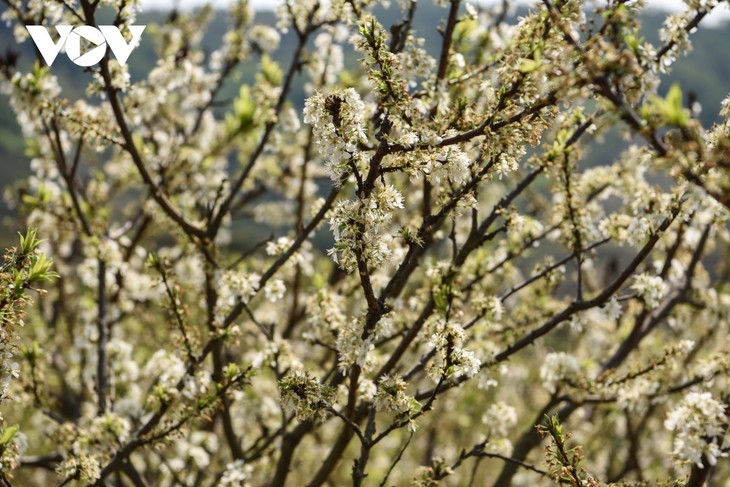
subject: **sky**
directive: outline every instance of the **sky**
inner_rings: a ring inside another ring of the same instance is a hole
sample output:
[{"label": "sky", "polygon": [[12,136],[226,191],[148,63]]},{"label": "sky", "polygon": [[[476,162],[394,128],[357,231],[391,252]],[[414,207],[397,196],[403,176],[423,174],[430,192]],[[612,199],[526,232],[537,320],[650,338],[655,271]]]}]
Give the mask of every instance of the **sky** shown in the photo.
[{"label": "sky", "polygon": [[[206,0],[142,0],[142,3],[145,8],[168,8],[172,5],[176,4],[181,7],[192,7],[206,3]],[[709,25],[730,19],[730,4],[725,1],[720,7],[716,8],[712,15],[702,22]],[[658,8],[668,10],[682,10],[685,5],[683,0],[648,0],[648,5],[654,8]],[[250,0],[251,5],[256,9],[273,9],[279,2],[276,0]],[[211,3],[216,6],[226,6],[231,0],[211,0]],[[491,3],[495,0],[476,0],[476,3]],[[534,3],[534,0],[517,0],[521,3]]]}]

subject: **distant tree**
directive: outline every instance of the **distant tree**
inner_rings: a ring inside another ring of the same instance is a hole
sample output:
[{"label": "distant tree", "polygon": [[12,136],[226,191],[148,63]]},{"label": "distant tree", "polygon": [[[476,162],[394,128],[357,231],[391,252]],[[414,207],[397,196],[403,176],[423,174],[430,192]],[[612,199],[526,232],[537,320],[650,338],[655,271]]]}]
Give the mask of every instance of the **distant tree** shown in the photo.
[{"label": "distant tree", "polygon": [[[488,8],[441,0],[444,20],[425,33],[411,29],[418,2],[399,1],[400,22],[384,27],[372,13],[377,1],[286,1],[279,6],[277,28],[256,25],[247,2],[233,2],[219,50],[205,53],[199,46],[211,9],[178,13],[144,33],[157,41],[159,60],[146,79],[131,83],[126,68],[111,57],[78,73],[88,97],[67,101],[50,69],[40,59],[28,73],[3,57],[0,86],[9,96],[25,137],[34,175],[7,194],[31,230],[2,266],[2,411],[5,422],[0,438],[2,480],[7,485],[348,485],[573,485],[724,484],[730,481],[728,457],[730,291],[727,265],[730,180],[730,100],[721,107],[722,122],[708,128],[692,117],[679,85],[658,96],[659,80],[690,47],[690,34],[719,1],[687,1],[686,12],[668,16],[656,46],[639,36],[639,1],[544,0],[514,22],[508,0]],[[28,38],[24,25],[95,24],[105,8],[124,33],[134,23],[139,3],[125,0],[4,1],[18,42]],[[589,147],[612,129],[622,131],[631,145],[610,160],[592,161]],[[235,100],[221,99],[220,92],[244,61],[257,65],[254,83],[241,85]],[[294,32],[296,47],[283,67],[271,58],[283,31]],[[27,287],[54,277],[43,299],[20,315]],[[294,79],[306,81],[307,99],[302,112],[290,99]],[[424,50],[422,36],[440,36],[441,50],[435,59]],[[359,69],[345,70],[342,59],[353,49],[361,60]]]}]

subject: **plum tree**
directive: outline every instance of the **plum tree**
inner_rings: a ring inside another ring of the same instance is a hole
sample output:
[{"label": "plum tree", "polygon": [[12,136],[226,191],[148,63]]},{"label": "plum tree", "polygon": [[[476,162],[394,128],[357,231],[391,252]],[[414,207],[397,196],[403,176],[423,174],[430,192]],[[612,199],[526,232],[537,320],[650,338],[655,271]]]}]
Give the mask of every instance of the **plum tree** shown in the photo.
[{"label": "plum tree", "polygon": [[[3,57],[0,86],[8,94],[31,153],[33,176],[7,195],[24,219],[46,242],[31,249],[44,274],[59,273],[19,329],[18,317],[3,314],[3,344],[19,342],[23,353],[3,356],[8,398],[3,404],[2,473],[6,484],[181,485],[538,485],[556,482],[581,485],[661,483],[700,486],[711,476],[718,485],[730,478],[728,464],[728,242],[730,98],[721,106],[719,123],[707,128],[691,115],[679,85],[659,96],[659,80],[690,47],[691,34],[720,1],[688,1],[686,11],[668,16],[656,45],[642,38],[639,1],[542,0],[515,19],[510,1],[479,7],[453,0],[437,2],[444,19],[425,32],[413,27],[420,2],[396,1],[397,23],[384,25],[381,3],[369,0],[285,1],[279,5],[277,26],[257,24],[247,2],[233,2],[219,48],[208,53],[199,44],[212,11],[180,12],[146,31],[157,41],[157,63],[144,79],[131,81],[127,67],[109,57],[79,73],[87,95],[74,101],[64,95],[53,72],[40,61],[28,72]],[[134,21],[140,5],[134,0],[3,1],[19,42],[27,35],[23,25],[94,24],[109,8],[122,32]],[[611,132],[627,139],[608,160],[594,157],[590,150]],[[284,33],[292,40],[281,64],[274,59]],[[303,82],[307,101],[299,104],[292,89]],[[252,71],[246,82],[235,78],[242,64]],[[238,83],[234,101],[220,93]]]}]

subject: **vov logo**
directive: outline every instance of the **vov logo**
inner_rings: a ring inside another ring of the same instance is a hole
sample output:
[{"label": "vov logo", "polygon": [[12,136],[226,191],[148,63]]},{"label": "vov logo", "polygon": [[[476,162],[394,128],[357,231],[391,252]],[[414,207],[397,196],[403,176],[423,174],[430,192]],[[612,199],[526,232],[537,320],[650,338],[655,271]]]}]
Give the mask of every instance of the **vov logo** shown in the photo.
[{"label": "vov logo", "polygon": [[[55,27],[60,39],[55,44],[45,26],[39,25],[27,25],[26,28],[46,63],[51,66],[64,45],[69,59],[78,66],[86,67],[94,65],[101,61],[105,54],[108,46],[120,64],[124,65],[132,52],[137,46],[145,27],[141,25],[129,25],[132,38],[128,44],[117,26],[111,25],[99,25],[98,28],[86,25],[75,27],[68,25],[60,25]],[[95,46],[83,54],[81,53],[82,38]]]}]

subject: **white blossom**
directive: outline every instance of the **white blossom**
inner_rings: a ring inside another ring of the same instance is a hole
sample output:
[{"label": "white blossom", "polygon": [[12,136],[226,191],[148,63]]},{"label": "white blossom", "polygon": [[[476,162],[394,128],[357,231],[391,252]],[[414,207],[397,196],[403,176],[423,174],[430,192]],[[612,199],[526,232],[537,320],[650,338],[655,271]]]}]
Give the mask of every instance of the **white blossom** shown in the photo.
[{"label": "white blossom", "polygon": [[646,274],[641,274],[636,276],[631,287],[650,309],[658,307],[662,300],[668,292],[668,288],[666,284],[660,276],[653,276]]},{"label": "white blossom", "polygon": [[664,424],[668,430],[675,432],[673,455],[680,461],[694,464],[701,468],[707,468],[716,464],[719,457],[727,457],[727,452],[722,452],[721,448],[727,425],[726,406],[721,402],[717,400],[708,392],[690,392],[680,401],[679,405],[668,414]]}]

